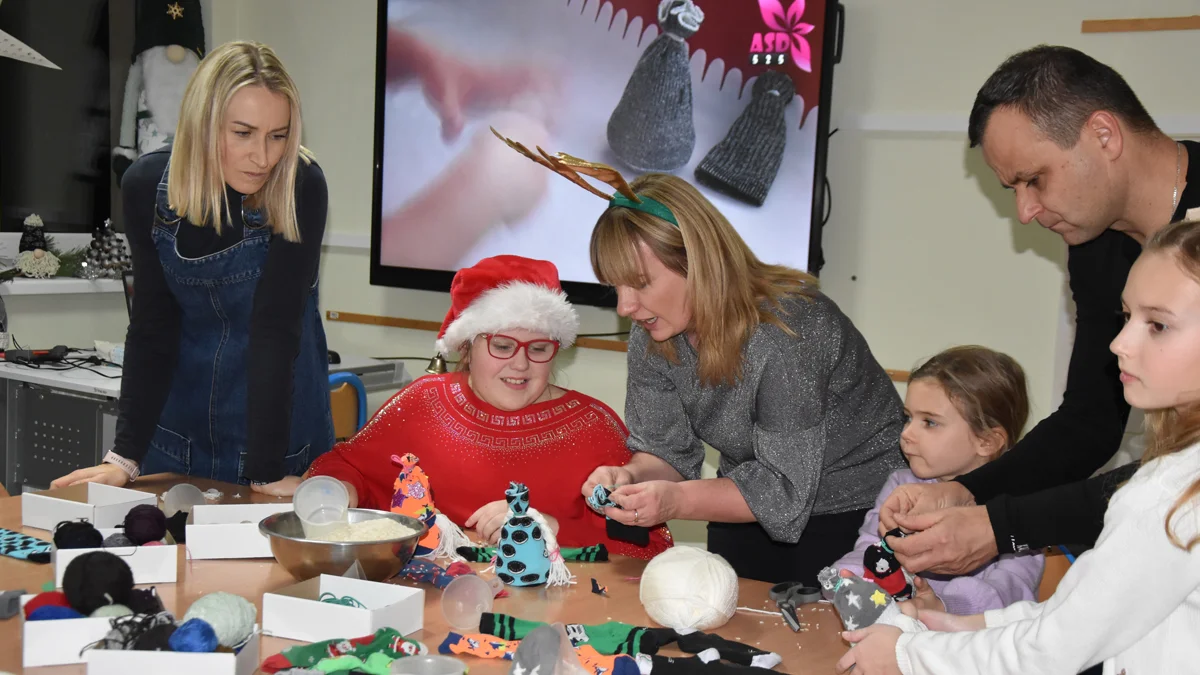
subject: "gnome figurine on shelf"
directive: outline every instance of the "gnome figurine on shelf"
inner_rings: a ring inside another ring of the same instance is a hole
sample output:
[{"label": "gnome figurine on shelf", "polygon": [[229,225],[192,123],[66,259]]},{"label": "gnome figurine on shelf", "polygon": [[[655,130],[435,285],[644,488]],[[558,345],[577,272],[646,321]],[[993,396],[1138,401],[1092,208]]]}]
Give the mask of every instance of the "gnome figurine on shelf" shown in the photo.
[{"label": "gnome figurine on shelf", "polygon": [[141,155],[163,147],[173,139],[184,92],[189,81],[205,52],[204,31],[199,0],[137,0],[133,61],[127,77],[121,114],[119,145],[113,148],[113,168],[119,182],[127,168]]},{"label": "gnome figurine on shelf", "polygon": [[663,32],[649,44],[638,61],[619,102],[608,121],[607,138],[610,147],[621,162],[636,170],[644,172],[670,172],[682,168],[690,160],[695,144],[691,73],[686,39],[697,31],[704,17],[703,11],[690,0],[660,0],[657,20]]},{"label": "gnome figurine on shelf", "polygon": [[112,228],[111,219],[106,219],[93,233],[93,237],[83,262],[76,276],[87,279],[106,278],[121,278],[123,273],[132,268],[130,254],[123,239]]},{"label": "gnome figurine on shelf", "polygon": [[529,505],[529,489],[524,483],[512,482],[505,493],[508,510],[508,517],[501,530],[495,567],[497,576],[506,583],[515,586],[530,586],[546,584],[551,586],[573,584],[574,580],[563,559],[553,531],[543,516]]}]

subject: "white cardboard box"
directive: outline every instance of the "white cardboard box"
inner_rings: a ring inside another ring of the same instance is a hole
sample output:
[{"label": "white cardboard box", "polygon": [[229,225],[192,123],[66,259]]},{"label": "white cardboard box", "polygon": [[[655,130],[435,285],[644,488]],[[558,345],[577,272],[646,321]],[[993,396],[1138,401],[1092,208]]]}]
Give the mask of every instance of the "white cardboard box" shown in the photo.
[{"label": "white cardboard box", "polygon": [[269,540],[259,532],[258,525],[263,518],[276,513],[294,510],[290,503],[226,505],[197,505],[193,507],[192,518],[193,523],[186,526],[186,545],[189,559],[221,559],[272,558]]},{"label": "white cardboard box", "polygon": [[[263,595],[263,631],[265,635],[310,642],[339,638],[369,635],[384,627],[390,627],[407,636],[423,628],[424,590],[389,584],[329,575],[316,577]],[[317,599],[327,591],[339,598],[350,596],[362,603],[366,609],[322,602]]]},{"label": "white cardboard box", "polygon": [[[58,588],[62,588],[63,577],[68,564],[75,558],[92,551],[103,550],[121,557],[132,569],[134,585],[166,583],[176,583],[178,574],[179,546],[173,545],[156,546],[110,547],[106,548],[54,549],[50,555],[55,568],[55,583]],[[100,529],[100,534],[106,538],[112,534],[124,531],[119,529]]]},{"label": "white cardboard box", "polygon": [[85,653],[88,675],[129,675],[133,673],[168,673],[172,675],[253,675],[259,666],[260,638],[257,624],[254,634],[238,654],[226,653],[188,653],[121,650],[89,650]]},{"label": "white cardboard box", "polygon": [[[87,646],[103,638],[110,631],[110,620],[106,618],[90,618],[30,621],[25,621],[22,610],[22,662],[23,668],[57,665],[79,664],[84,662],[86,652],[81,651]],[[27,594],[20,598],[22,609],[36,594]]]},{"label": "white cardboard box", "polygon": [[111,528],[123,523],[126,514],[135,506],[142,504],[157,506],[157,495],[95,483],[86,483],[58,489],[22,493],[22,526],[53,531],[59,522],[71,520],[87,520],[98,528]]}]

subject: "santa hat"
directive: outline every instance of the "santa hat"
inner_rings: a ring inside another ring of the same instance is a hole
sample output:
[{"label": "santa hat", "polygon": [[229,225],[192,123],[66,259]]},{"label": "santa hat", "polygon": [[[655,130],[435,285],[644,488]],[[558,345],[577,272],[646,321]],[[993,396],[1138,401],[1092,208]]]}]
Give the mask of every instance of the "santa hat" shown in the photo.
[{"label": "santa hat", "polygon": [[135,34],[133,56],[135,62],[139,55],[150,48],[173,45],[179,45],[196,53],[199,58],[203,58],[205,54],[205,40],[200,0],[138,0],[135,24]]},{"label": "santa hat", "polygon": [[551,262],[510,255],[501,255],[481,260],[472,267],[460,269],[453,279],[450,290],[451,306],[443,322],[436,344],[439,353],[449,356],[479,335],[518,328],[545,334],[565,348],[572,346],[578,331],[578,316],[560,285],[557,268]]}]

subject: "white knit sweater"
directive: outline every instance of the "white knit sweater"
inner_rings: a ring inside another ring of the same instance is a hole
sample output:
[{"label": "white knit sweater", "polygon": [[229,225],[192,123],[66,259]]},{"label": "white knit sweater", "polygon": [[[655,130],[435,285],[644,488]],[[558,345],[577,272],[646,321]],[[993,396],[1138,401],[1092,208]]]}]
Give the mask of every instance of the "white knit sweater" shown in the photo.
[{"label": "white knit sweater", "polygon": [[[1022,675],[1076,673],[1102,661],[1105,675],[1144,675],[1200,672],[1200,545],[1188,553],[1169,542],[1164,526],[1166,514],[1187,487],[1200,476],[1200,448],[1200,444],[1144,465],[1111,499],[1096,547],[1080,556],[1046,603],[1019,602],[1002,609],[985,612],[986,630],[954,633],[927,632],[902,634],[896,650],[900,671],[906,675],[928,674],[1009,673]],[[1200,532],[1200,513],[1195,500],[1174,515],[1173,530],[1184,543]]]}]

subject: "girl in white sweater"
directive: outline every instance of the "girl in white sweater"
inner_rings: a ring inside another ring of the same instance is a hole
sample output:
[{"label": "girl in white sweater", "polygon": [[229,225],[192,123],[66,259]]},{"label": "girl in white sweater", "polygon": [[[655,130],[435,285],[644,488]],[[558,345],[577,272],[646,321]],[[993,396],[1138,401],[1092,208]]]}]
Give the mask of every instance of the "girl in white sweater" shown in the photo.
[{"label": "girl in white sweater", "polygon": [[1002,609],[964,617],[923,610],[917,616],[931,631],[902,634],[896,627],[877,625],[843,635],[854,646],[838,663],[838,672],[853,670],[853,675],[1005,673],[1076,673],[1102,662],[1104,675],[1200,672],[1197,640],[1200,635],[1200,499],[1200,314],[1200,221],[1169,225],[1152,238],[1129,274],[1122,300],[1127,323],[1110,348],[1118,356],[1125,398],[1133,406],[1147,410],[1147,448],[1140,471],[1112,496],[1096,547],[1080,556],[1059,584],[1054,595],[1045,603],[1019,602]]}]

